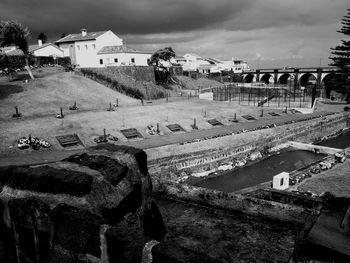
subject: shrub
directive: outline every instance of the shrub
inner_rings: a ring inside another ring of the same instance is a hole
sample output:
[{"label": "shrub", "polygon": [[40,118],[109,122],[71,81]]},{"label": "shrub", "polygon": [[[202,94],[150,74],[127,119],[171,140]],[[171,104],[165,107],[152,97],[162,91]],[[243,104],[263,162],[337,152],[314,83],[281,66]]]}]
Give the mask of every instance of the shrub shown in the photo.
[{"label": "shrub", "polygon": [[[0,70],[8,69],[9,72],[14,71],[17,69],[23,69],[25,65],[25,56],[23,55],[9,56],[4,55],[0,55]],[[71,64],[71,62],[70,57],[57,58],[55,62],[54,57],[36,57],[31,55],[29,58],[29,65],[32,66],[39,66],[52,65],[57,64],[66,67],[66,66]]]}]

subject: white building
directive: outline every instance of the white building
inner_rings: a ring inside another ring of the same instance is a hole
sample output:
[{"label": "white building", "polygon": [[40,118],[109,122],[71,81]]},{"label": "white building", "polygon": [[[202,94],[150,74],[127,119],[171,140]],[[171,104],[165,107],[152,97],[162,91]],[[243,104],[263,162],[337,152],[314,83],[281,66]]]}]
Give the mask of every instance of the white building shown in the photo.
[{"label": "white building", "polygon": [[147,60],[151,55],[150,53],[133,50],[123,45],[123,40],[116,35],[111,30],[96,32],[89,32],[85,29],[82,29],[80,34],[71,34],[58,40],[55,42],[64,52],[64,56],[70,56],[72,63],[82,67],[103,67],[109,65],[132,65],[147,65]]},{"label": "white building", "polygon": [[210,65],[210,63],[198,55],[196,54],[185,54],[182,59],[180,59],[177,57],[174,58],[174,61],[182,66],[184,71],[197,71],[199,66],[208,65]]},{"label": "white building", "polygon": [[216,71],[231,71],[235,73],[241,73],[244,71],[250,70],[250,68],[247,63],[241,60],[235,60],[232,58],[233,59],[228,61],[224,61],[214,58],[207,58],[206,60],[212,64],[217,66],[213,68]]},{"label": "white building", "polygon": [[100,65],[107,66],[125,66],[132,65],[137,66],[147,66],[152,54],[153,53],[142,52],[128,47],[124,45],[120,46],[105,46],[97,53],[99,60]]},{"label": "white building", "polygon": [[54,44],[50,43],[47,43],[43,44],[41,40],[38,40],[38,44],[36,45],[30,45],[29,47],[29,51],[32,55],[37,56],[52,57],[56,58],[57,57],[63,57],[64,55],[64,51]]},{"label": "white building", "polygon": [[[35,56],[52,57],[56,58],[57,57],[62,57],[64,56],[64,52],[59,47],[54,44],[50,43],[47,43],[43,44],[41,40],[38,40],[38,44],[36,45],[29,45],[28,49],[29,53]],[[10,47],[4,48],[3,47],[2,52],[10,56],[19,55],[23,55],[23,53],[21,50],[14,46],[10,46]]]}]

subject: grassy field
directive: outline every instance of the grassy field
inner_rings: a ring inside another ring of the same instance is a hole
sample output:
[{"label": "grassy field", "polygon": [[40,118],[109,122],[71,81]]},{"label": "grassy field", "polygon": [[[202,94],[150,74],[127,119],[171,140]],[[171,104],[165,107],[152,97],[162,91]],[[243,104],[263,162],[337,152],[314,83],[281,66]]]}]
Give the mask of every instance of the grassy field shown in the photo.
[{"label": "grassy field", "polygon": [[[95,145],[94,138],[102,134],[104,128],[112,135],[118,137],[120,142],[127,141],[120,130],[130,128],[136,128],[141,134],[144,139],[154,137],[147,132],[147,126],[151,124],[155,126],[159,124],[161,134],[169,134],[173,133],[166,126],[170,124],[178,124],[185,130],[182,132],[193,132],[192,125],[195,119],[199,130],[206,130],[214,128],[207,121],[214,118],[225,125],[236,125],[230,121],[235,115],[240,123],[248,121],[241,115],[251,115],[257,119],[279,118],[266,114],[272,111],[281,113],[282,109],[264,107],[264,117],[260,116],[262,108],[250,106],[240,105],[236,102],[223,102],[200,100],[195,97],[190,98],[184,97],[164,99],[150,102],[146,101],[143,107],[139,101],[126,96],[88,79],[70,72],[59,72],[45,75],[42,71],[43,76],[26,84],[20,81],[0,82],[0,154],[26,152],[30,150],[20,151],[17,147],[16,140],[29,134],[47,140],[53,145],[52,149],[62,150],[55,137],[59,135],[77,133],[86,147]],[[115,111],[107,112],[109,102],[114,102],[118,98],[120,107]],[[23,117],[16,119],[12,118],[15,104],[19,106],[19,111],[23,113]],[[60,107],[64,107],[65,119],[59,119],[55,117]],[[69,111],[68,107],[72,105],[76,100],[79,111]]]},{"label": "grassy field", "polygon": [[180,82],[184,89],[192,90],[205,89],[213,87],[219,87],[224,86],[223,84],[214,80],[204,78],[194,79],[191,78],[186,76],[176,76],[176,79]]},{"label": "grassy field", "polygon": [[75,100],[80,110],[100,110],[108,108],[110,102],[115,103],[118,97],[119,105],[127,105],[140,103],[139,101],[119,93],[84,77],[68,72],[61,72],[59,71],[55,74],[50,74],[42,76],[36,70],[35,74],[40,76],[27,84],[21,81],[0,82],[0,119],[8,119],[14,112],[14,107],[18,106],[20,111],[25,117],[36,116],[54,115],[58,113],[61,106],[66,113],[71,105],[72,106]]}]

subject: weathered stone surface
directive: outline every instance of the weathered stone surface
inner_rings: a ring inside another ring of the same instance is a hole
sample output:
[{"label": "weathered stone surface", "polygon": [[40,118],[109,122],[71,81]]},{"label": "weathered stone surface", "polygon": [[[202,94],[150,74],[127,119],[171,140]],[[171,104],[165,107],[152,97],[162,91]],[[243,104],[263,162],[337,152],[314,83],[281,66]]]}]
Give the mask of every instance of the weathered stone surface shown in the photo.
[{"label": "weathered stone surface", "polygon": [[153,200],[147,204],[147,209],[146,209],[141,217],[141,219],[143,223],[144,234],[149,237],[158,241],[162,240],[165,235],[167,231],[161,214],[158,207]]},{"label": "weathered stone surface", "polygon": [[106,236],[108,252],[108,255],[110,262],[133,262],[137,263],[141,262],[142,252],[144,246],[150,239],[144,236],[143,233],[142,223],[140,221],[137,215],[128,214],[130,215],[126,217],[120,222],[115,226],[111,228],[106,231]]},{"label": "weathered stone surface", "polygon": [[92,177],[86,174],[62,169],[57,169],[47,166],[43,166],[39,168],[25,167],[11,167],[0,168],[0,181],[3,186],[8,186],[14,189],[23,190],[55,194],[67,194],[75,196],[82,196],[89,193],[93,179]]},{"label": "weathered stone surface", "polygon": [[64,204],[60,204],[52,211],[52,216],[55,226],[53,238],[53,242],[65,249],[79,253],[90,254],[100,258],[100,225],[102,222],[101,218],[91,213],[90,211],[68,206]]},{"label": "weathered stone surface", "polygon": [[97,149],[88,149],[86,153],[71,156],[64,161],[43,165],[0,168],[0,262],[140,262],[144,244],[154,238],[161,240],[165,233],[165,227],[160,213],[156,205],[152,203],[151,192],[152,186],[147,167],[147,155],[141,150],[107,144]]},{"label": "weathered stone surface", "polygon": [[211,258],[204,254],[195,251],[180,247],[170,242],[162,242],[153,246],[152,251],[152,259],[153,257],[152,263],[165,263],[163,262],[172,263],[217,263],[222,262],[215,259]]},{"label": "weathered stone surface", "polygon": [[144,175],[148,174],[147,157],[147,155],[143,150],[127,146],[122,146],[111,144],[100,144],[93,147],[91,147],[91,149],[98,150],[106,150],[112,152],[118,152],[122,153],[129,154],[135,157],[136,160],[140,170]]},{"label": "weathered stone surface", "polygon": [[86,166],[92,169],[100,172],[108,182],[115,186],[126,176],[128,171],[128,167],[109,157],[101,155],[97,155],[91,156],[86,153],[82,153],[84,154],[79,154],[71,156],[63,161],[76,163],[83,166]]}]

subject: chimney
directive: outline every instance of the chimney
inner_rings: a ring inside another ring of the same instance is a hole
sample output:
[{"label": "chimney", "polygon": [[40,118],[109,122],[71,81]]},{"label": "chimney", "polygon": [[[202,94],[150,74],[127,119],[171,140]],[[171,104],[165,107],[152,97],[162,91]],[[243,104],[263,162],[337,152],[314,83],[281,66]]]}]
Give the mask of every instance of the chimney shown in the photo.
[{"label": "chimney", "polygon": [[38,46],[41,47],[42,45],[42,40],[40,39],[38,39]]},{"label": "chimney", "polygon": [[82,36],[86,36],[87,32],[87,30],[85,29],[81,29],[81,32]]}]

